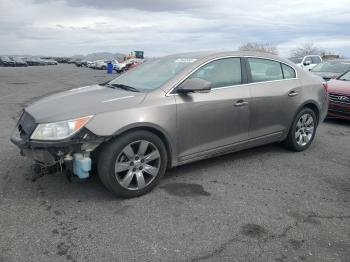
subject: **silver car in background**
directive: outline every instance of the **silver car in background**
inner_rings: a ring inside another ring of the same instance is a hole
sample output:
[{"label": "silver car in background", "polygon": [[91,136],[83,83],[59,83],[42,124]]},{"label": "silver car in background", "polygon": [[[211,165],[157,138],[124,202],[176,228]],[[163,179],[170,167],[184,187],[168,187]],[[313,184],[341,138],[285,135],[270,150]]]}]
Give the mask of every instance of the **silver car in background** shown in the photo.
[{"label": "silver car in background", "polygon": [[96,164],[99,177],[105,186],[115,194],[122,197],[136,197],[148,192],[157,185],[167,169],[187,163],[269,143],[281,142],[293,151],[301,151],[307,149],[314,139],[318,125],[324,120],[327,112],[327,98],[326,85],[321,79],[303,70],[287,60],[268,54],[245,52],[233,52],[207,53],[191,53],[167,56],[147,62],[107,83],[79,88],[46,97],[25,108],[13,133],[11,139],[21,150],[22,154],[34,158],[36,167],[47,172],[50,167],[57,166],[71,174],[83,179],[89,176],[92,164]]}]

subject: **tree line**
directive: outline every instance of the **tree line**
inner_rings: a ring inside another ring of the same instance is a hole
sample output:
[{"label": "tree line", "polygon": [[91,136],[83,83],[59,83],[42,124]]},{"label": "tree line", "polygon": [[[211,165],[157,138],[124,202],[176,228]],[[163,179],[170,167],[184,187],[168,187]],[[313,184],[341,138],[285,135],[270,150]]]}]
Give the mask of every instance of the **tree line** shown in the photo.
[{"label": "tree line", "polygon": [[[327,52],[321,48],[320,48],[316,46],[312,42],[308,42],[302,44],[291,50],[290,55],[290,57],[303,57],[307,55],[318,55],[323,56],[327,53],[333,53],[331,52]],[[238,51],[254,51],[268,53],[278,55],[278,50],[277,46],[269,43],[262,43],[250,42],[248,43],[243,45],[239,47]]]}]

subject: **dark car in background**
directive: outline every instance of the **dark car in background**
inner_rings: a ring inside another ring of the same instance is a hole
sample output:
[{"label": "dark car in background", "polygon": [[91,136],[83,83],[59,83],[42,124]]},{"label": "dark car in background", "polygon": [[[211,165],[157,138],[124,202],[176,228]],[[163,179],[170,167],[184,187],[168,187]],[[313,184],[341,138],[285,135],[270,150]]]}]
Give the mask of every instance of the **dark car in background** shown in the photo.
[{"label": "dark car in background", "polygon": [[18,57],[14,57],[11,59],[15,62],[15,66],[18,67],[25,67],[29,65],[23,60],[23,58]]},{"label": "dark car in background", "polygon": [[2,66],[15,67],[16,65],[15,61],[14,61],[7,56],[3,56],[1,57],[0,58],[0,65]]},{"label": "dark car in background", "polygon": [[70,58],[62,57],[61,57],[54,58],[55,61],[59,63],[68,63],[69,59]]},{"label": "dark car in background", "polygon": [[46,65],[58,65],[58,62],[52,59],[41,59],[45,64]]},{"label": "dark car in background", "polygon": [[42,65],[39,59],[38,58],[28,57],[23,59],[25,60],[25,61],[28,65],[33,66],[37,66]]},{"label": "dark car in background", "polygon": [[52,59],[44,59],[37,57],[28,57],[26,58],[25,59],[26,63],[31,66],[50,65],[58,65],[58,62]]},{"label": "dark car in background", "polygon": [[350,120],[350,71],[348,71],[335,79],[330,80],[328,83],[328,90],[329,102],[328,117],[345,119]]},{"label": "dark car in background", "polygon": [[87,60],[77,60],[73,63],[78,67],[87,67]]},{"label": "dark car in background", "polygon": [[333,78],[337,78],[340,75],[349,70],[350,70],[350,60],[328,60],[317,65],[309,71],[311,72],[319,76],[320,76],[327,81]]}]

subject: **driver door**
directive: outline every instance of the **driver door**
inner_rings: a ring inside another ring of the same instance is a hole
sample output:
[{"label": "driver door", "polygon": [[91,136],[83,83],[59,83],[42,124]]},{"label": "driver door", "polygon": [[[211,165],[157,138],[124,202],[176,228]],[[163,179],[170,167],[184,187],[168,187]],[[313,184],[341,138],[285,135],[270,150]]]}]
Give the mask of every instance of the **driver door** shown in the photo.
[{"label": "driver door", "polygon": [[205,64],[189,76],[189,78],[200,78],[211,82],[211,91],[206,93],[193,93],[179,94],[175,95],[177,107],[178,152],[180,161],[193,158],[202,155],[211,154],[217,151],[228,150],[237,143],[244,141],[248,139],[248,134],[250,114],[249,109],[250,94],[248,86],[241,85],[243,82],[241,62],[241,58],[223,58]]}]

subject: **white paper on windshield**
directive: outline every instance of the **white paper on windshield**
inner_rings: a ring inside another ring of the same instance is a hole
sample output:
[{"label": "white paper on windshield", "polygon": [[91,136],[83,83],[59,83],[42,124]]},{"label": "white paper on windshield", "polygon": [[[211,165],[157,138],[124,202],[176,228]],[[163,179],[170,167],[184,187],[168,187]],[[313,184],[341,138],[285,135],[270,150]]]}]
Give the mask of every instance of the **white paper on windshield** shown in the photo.
[{"label": "white paper on windshield", "polygon": [[198,59],[190,58],[179,58],[175,60],[175,63],[192,63],[196,61]]}]

